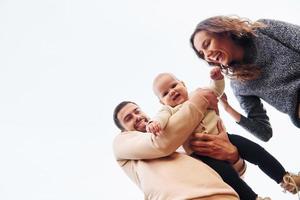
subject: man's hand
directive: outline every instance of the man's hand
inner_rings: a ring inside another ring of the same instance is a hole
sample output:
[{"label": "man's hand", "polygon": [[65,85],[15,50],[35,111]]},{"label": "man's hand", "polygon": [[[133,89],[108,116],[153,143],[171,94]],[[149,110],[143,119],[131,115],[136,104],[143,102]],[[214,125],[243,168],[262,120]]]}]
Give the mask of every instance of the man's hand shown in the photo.
[{"label": "man's hand", "polygon": [[199,98],[203,97],[207,100],[209,104],[208,109],[216,110],[214,111],[218,114],[219,114],[218,103],[218,99],[216,95],[213,91],[208,89],[199,88],[190,94],[190,99],[195,98]]},{"label": "man's hand", "polygon": [[192,149],[195,153],[203,156],[207,156],[218,160],[223,160],[227,161],[232,164],[236,162],[239,158],[239,154],[237,148],[232,144],[230,142],[226,132],[225,131],[223,125],[221,121],[218,122],[218,126],[219,134],[217,135],[213,134],[197,133],[194,134],[190,144]]},{"label": "man's hand", "polygon": [[146,129],[146,131],[152,133],[157,136],[161,135],[162,131],[161,130],[161,126],[159,122],[157,121],[151,121],[151,122],[147,124]]}]

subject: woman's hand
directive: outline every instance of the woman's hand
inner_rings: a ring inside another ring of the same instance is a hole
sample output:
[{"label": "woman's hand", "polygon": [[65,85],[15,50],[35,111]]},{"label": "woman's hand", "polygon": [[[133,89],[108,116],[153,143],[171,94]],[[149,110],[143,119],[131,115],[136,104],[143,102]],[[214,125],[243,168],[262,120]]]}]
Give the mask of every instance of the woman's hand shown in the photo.
[{"label": "woman's hand", "polygon": [[232,164],[236,162],[239,158],[239,154],[237,148],[230,142],[227,134],[225,131],[223,126],[222,121],[219,121],[217,125],[218,126],[219,134],[217,135],[214,134],[198,133],[193,134],[193,137],[190,143],[192,149],[195,153],[200,155],[210,157],[219,160],[223,160],[227,161]]},{"label": "woman's hand", "polygon": [[227,110],[230,105],[229,104],[227,98],[227,96],[224,92],[220,99],[221,104],[224,108],[224,110]]},{"label": "woman's hand", "polygon": [[232,107],[231,106],[228,102],[226,94],[224,93],[220,99],[220,101],[225,111],[238,123],[240,122],[241,118],[241,114]]}]

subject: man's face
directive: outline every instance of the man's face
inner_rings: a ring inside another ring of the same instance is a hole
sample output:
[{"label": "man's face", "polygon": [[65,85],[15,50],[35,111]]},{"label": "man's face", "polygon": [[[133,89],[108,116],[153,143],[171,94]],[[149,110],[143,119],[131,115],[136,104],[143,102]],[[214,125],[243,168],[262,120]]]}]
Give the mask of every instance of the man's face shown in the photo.
[{"label": "man's face", "polygon": [[121,124],[127,132],[128,131],[135,131],[146,132],[146,126],[149,120],[148,116],[140,110],[140,108],[136,105],[132,103],[128,103],[121,109],[117,115],[117,117]]}]

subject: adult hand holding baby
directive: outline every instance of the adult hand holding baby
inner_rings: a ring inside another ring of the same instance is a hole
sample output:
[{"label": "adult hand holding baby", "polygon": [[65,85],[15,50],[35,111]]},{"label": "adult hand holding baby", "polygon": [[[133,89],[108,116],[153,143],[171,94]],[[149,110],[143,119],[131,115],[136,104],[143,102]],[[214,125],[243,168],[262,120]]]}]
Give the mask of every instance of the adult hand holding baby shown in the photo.
[{"label": "adult hand holding baby", "polygon": [[219,133],[220,134],[213,134],[197,133],[193,134],[193,139],[192,139],[190,144],[192,149],[195,153],[200,155],[209,157],[220,160],[225,160],[231,163],[232,164],[236,162],[239,158],[238,152],[236,147],[232,144],[231,143],[221,121],[219,121],[217,125]]}]

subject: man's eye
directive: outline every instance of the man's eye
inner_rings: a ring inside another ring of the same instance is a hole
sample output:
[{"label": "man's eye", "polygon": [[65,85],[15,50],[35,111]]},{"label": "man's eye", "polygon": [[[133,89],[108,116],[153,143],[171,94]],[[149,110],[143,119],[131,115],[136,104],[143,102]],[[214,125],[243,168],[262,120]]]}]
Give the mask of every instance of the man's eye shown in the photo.
[{"label": "man's eye", "polygon": [[174,85],[173,83],[171,87],[174,88],[177,86],[177,83],[174,83]]},{"label": "man's eye", "polygon": [[162,95],[162,97],[165,97],[168,93],[169,92],[164,92]]},{"label": "man's eye", "polygon": [[140,109],[136,109],[135,112],[137,114],[139,114],[141,112]]},{"label": "man's eye", "polygon": [[128,116],[123,120],[126,122],[130,121],[132,117],[133,116]]}]

